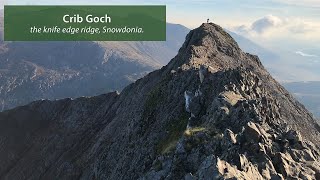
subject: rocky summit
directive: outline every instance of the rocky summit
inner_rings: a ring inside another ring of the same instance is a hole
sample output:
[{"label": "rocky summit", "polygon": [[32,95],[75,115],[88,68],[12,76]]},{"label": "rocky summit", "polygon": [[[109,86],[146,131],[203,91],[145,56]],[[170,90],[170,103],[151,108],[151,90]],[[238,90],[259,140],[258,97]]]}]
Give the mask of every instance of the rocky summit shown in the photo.
[{"label": "rocky summit", "polygon": [[0,113],[0,179],[138,179],[142,180],[157,179],[275,179],[320,179],[320,129],[312,115],[277,82],[270,75],[265,69],[257,56],[243,52],[229,34],[217,25],[211,23],[202,25],[188,34],[185,41],[178,54],[169,64],[126,87],[120,94],[116,92],[93,97],[53,101],[43,100]]}]

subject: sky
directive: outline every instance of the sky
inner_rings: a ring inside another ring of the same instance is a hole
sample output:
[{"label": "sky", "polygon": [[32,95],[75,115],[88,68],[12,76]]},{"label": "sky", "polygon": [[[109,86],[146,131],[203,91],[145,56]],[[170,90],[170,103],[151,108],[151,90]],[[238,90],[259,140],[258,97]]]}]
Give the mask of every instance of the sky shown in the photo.
[{"label": "sky", "polygon": [[320,0],[232,0],[167,0],[163,1],[153,0],[148,1],[142,0],[82,0],[54,0],[1,0],[0,5],[7,4],[64,4],[137,4],[156,4],[167,5],[167,21],[184,25],[190,28],[197,27],[208,18],[225,28],[232,30],[253,39],[264,41],[271,39],[285,39],[289,37],[295,40],[303,40],[317,42],[320,40]]},{"label": "sky", "polygon": [[227,29],[237,33],[268,49],[276,51],[280,53],[286,52],[294,57],[306,58],[320,60],[320,0],[227,0],[166,0],[162,1],[156,0],[98,0],[54,0],[0,0],[0,8],[3,4],[36,5],[61,5],[65,4],[92,5],[114,4],[125,5],[167,5],[167,21],[173,23],[181,24],[190,28],[195,28],[199,26],[209,18],[213,22]]}]

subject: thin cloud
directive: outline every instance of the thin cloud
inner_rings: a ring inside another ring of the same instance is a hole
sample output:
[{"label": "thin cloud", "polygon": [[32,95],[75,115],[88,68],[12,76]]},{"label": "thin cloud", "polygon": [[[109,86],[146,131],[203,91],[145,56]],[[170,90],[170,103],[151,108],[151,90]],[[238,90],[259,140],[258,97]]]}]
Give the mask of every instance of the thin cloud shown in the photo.
[{"label": "thin cloud", "polygon": [[312,54],[308,54],[301,51],[296,51],[295,53],[301,56],[306,57],[319,57],[316,55]]},{"label": "thin cloud", "polygon": [[254,21],[251,23],[245,24],[231,28],[234,31],[242,35],[254,38],[285,38],[307,40],[315,40],[320,39],[320,23],[315,21],[308,20],[300,18],[284,17],[280,17],[272,15],[268,15]]}]

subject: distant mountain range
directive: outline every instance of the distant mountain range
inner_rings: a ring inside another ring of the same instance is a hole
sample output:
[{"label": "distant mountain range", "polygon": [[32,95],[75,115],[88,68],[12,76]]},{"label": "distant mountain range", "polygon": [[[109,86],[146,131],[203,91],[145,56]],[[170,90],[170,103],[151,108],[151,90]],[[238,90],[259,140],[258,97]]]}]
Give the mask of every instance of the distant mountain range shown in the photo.
[{"label": "distant mountain range", "polygon": [[284,85],[289,91],[293,93],[295,97],[305,105],[319,120],[320,118],[320,81],[313,81],[315,82],[309,81],[311,82],[300,82],[284,83]]},{"label": "distant mountain range", "polygon": [[122,90],[122,88],[147,74],[149,72],[160,68],[176,55],[176,53],[183,42],[187,33],[189,30],[183,26],[175,24],[167,24],[167,42],[1,42],[0,47],[0,111],[28,103],[35,100],[42,99],[59,99],[69,97],[91,96],[117,90]]},{"label": "distant mountain range", "polygon": [[268,67],[268,66],[277,61],[278,57],[279,59],[278,55],[271,51],[264,48],[250,40],[236,33],[229,31],[227,31],[236,41],[242,49],[244,51],[253,54],[258,55],[261,59],[264,65]]}]

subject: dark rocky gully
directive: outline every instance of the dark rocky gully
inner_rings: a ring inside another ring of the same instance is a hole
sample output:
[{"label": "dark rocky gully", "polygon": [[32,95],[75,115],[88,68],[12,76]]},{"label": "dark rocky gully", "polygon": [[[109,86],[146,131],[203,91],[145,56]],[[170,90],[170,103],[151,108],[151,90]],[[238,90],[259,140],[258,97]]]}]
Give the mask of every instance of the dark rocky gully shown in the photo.
[{"label": "dark rocky gully", "polygon": [[229,34],[217,25],[211,23],[202,25],[189,33],[177,56],[161,69],[153,72],[125,88],[120,94],[115,92],[93,97],[84,97],[73,100],[67,99],[53,101],[43,100],[0,113],[0,179],[147,179],[183,179],[187,180],[204,179],[320,179],[320,153],[319,148],[320,128],[311,114],[278,83],[270,75],[265,69],[257,56],[243,52]]}]

